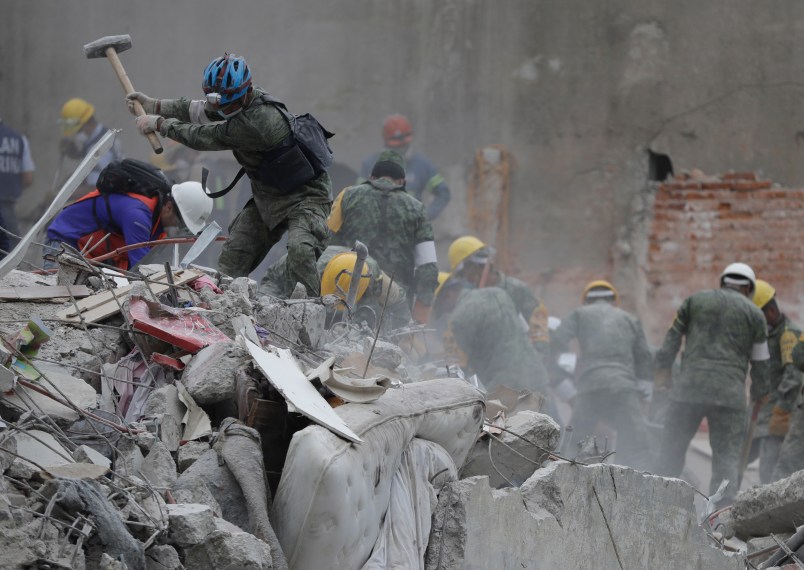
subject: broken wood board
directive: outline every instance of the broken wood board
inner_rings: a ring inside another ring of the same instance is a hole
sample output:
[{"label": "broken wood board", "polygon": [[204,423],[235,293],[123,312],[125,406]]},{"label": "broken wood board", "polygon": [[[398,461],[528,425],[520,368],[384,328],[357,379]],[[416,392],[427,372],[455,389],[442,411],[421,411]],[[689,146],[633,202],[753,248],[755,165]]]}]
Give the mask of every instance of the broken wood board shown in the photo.
[{"label": "broken wood board", "polygon": [[316,423],[326,428],[347,440],[357,443],[363,442],[343,420],[319,393],[302,372],[290,350],[271,347],[270,351],[264,350],[249,340],[245,339],[246,345],[256,364],[270,382],[295,409]]},{"label": "broken wood board", "polygon": [[[76,306],[70,306],[56,313],[57,318],[67,322],[78,323],[82,321],[89,322],[98,322],[119,312],[119,305],[122,304],[133,285],[129,285],[119,288],[101,292],[76,302]],[[170,289],[165,272],[160,272],[149,279],[150,288],[156,296]],[[173,272],[174,281],[175,285],[182,285],[200,277],[203,273],[187,269],[180,269]]]},{"label": "broken wood board", "polygon": [[57,286],[44,285],[40,286],[34,285],[35,286],[17,287],[0,287],[0,300],[30,300],[62,298],[69,298],[71,295],[76,298],[88,297],[93,293],[92,289],[85,285]]}]

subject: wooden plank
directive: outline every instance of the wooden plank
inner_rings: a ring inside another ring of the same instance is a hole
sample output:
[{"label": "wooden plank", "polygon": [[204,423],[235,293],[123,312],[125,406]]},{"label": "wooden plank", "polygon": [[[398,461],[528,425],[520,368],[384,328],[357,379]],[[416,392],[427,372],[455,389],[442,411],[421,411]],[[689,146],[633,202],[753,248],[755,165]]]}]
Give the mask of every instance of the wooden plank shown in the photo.
[{"label": "wooden plank", "polygon": [[[126,286],[96,294],[76,302],[78,312],[75,306],[70,306],[60,311],[55,315],[61,320],[76,323],[81,322],[80,314],[85,322],[96,322],[109,317],[119,312],[118,302],[122,304],[132,287]],[[165,273],[161,272],[151,277],[150,287],[155,295],[160,295],[169,289]],[[174,271],[174,281],[176,285],[182,285],[204,274],[187,269]],[[116,296],[118,301],[114,301]]]},{"label": "wooden plank", "polygon": [[81,298],[90,296],[94,292],[87,286],[83,285],[61,286],[33,285],[35,286],[17,287],[0,287],[0,300],[25,300],[48,299],[70,297],[71,292],[75,298]]}]

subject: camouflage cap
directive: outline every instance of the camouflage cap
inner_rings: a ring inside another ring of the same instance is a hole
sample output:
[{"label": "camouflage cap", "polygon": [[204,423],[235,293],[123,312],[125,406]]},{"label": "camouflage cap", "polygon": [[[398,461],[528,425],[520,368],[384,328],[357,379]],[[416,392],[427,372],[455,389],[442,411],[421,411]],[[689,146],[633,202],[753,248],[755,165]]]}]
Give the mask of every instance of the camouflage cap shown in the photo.
[{"label": "camouflage cap", "polygon": [[393,150],[384,150],[380,154],[371,171],[371,176],[376,178],[385,177],[396,179],[404,179],[406,163],[405,158],[400,154]]}]

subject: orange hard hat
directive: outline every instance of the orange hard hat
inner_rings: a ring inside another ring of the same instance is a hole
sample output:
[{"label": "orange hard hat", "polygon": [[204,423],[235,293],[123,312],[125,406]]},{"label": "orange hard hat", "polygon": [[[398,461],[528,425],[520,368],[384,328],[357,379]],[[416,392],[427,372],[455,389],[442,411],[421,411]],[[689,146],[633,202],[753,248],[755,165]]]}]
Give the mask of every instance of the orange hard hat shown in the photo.
[{"label": "orange hard hat", "polygon": [[411,143],[413,136],[412,126],[409,120],[404,116],[400,114],[391,114],[384,120],[382,130],[383,138],[387,147],[392,148],[406,146]]}]

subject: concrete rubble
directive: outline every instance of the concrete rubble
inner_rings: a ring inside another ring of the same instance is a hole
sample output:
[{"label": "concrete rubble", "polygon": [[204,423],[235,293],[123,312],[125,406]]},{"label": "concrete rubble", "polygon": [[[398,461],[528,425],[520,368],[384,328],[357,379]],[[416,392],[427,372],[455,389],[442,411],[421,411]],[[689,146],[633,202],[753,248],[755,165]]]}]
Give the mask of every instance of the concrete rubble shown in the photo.
[{"label": "concrete rubble", "polygon": [[[696,519],[692,489],[684,483],[605,464],[588,465],[559,458],[560,426],[549,416],[527,409],[484,425],[485,403],[481,393],[461,379],[446,377],[446,367],[422,362],[392,335],[373,340],[374,331],[358,324],[327,328],[327,306],[298,291],[287,301],[259,295],[254,280],[221,278],[222,293],[179,285],[180,299],[215,330],[189,331],[201,349],[182,349],[167,320],[155,336],[141,328],[133,333],[127,314],[107,305],[99,322],[65,323],[55,316],[71,303],[22,301],[4,303],[0,337],[9,338],[36,316],[52,333],[32,357],[11,351],[3,364],[8,382],[0,396],[0,543],[4,568],[252,569],[383,567],[383,562],[412,568],[744,568],[743,556],[773,545],[755,540],[776,533],[794,540],[804,485],[798,477],[740,497],[733,511],[733,527],[741,540],[755,539],[732,554]],[[327,388],[327,374],[362,391],[384,378],[379,396],[346,404]],[[0,284],[18,287],[55,285],[58,278],[12,271]],[[152,297],[145,284],[137,281],[129,293],[165,305],[167,298]],[[127,363],[131,382],[109,381],[121,360]],[[324,416],[342,421],[352,435],[346,439]],[[306,384],[301,392],[286,382],[290,370]],[[180,311],[165,311],[166,319],[182,319]]]}]

